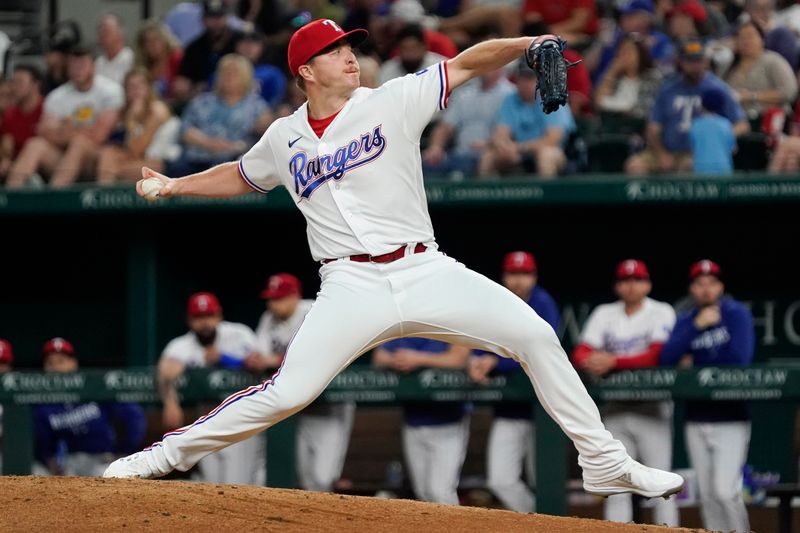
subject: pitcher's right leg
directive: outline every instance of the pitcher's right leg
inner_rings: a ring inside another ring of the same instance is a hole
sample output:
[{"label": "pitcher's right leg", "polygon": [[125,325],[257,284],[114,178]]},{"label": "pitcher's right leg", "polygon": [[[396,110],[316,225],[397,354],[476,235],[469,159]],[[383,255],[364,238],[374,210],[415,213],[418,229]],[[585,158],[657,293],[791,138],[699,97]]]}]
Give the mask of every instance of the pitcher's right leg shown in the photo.
[{"label": "pitcher's right leg", "polygon": [[400,321],[388,284],[372,265],[337,261],[322,268],[323,282],[318,298],[290,344],[281,367],[272,379],[231,395],[216,408],[190,425],[165,434],[163,439],[143,451],[116,461],[106,470],[104,477],[161,477],[174,469],[186,471],[208,454],[254,435],[301,410],[318,396],[336,375],[359,355],[379,342],[397,335]]}]

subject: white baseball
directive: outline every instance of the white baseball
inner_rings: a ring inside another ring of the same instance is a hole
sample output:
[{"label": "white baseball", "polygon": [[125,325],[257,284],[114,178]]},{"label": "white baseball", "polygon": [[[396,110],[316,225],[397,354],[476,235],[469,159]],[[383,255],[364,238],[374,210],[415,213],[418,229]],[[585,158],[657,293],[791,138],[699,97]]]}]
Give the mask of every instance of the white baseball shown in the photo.
[{"label": "white baseball", "polygon": [[146,180],[142,181],[141,188],[145,199],[149,201],[154,201],[158,199],[160,190],[163,188],[164,184],[160,179],[153,177],[145,179]]}]

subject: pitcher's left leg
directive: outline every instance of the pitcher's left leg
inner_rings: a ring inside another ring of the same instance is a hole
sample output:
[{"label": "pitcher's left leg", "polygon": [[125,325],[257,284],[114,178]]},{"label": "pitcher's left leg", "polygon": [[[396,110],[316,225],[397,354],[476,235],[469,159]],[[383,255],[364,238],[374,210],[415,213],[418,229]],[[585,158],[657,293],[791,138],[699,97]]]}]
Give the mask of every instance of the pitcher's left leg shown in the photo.
[{"label": "pitcher's left leg", "polygon": [[607,495],[622,492],[634,492],[650,497],[672,494],[680,490],[684,480],[677,475],[644,467],[631,459],[620,442],[605,429],[596,406],[590,397],[563,349],[553,329],[524,302],[504,287],[440,254],[432,253],[430,257],[407,263],[407,272],[398,272],[394,283],[404,286],[405,296],[397,299],[405,334],[427,336],[484,349],[518,360],[529,377],[542,406],[572,440],[579,453],[579,464],[583,467],[585,487],[591,492]]}]

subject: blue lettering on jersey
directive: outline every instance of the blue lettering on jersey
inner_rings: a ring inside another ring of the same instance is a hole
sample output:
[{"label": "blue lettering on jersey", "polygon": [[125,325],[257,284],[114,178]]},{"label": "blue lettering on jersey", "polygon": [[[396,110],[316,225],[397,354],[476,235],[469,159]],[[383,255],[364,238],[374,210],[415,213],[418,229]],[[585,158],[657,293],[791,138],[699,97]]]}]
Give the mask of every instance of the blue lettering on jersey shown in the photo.
[{"label": "blue lettering on jersey", "polygon": [[381,131],[381,126],[377,125],[372,132],[366,132],[358,139],[354,139],[339,148],[332,154],[319,156],[309,160],[306,152],[296,152],[289,161],[289,170],[294,178],[295,186],[295,191],[300,197],[308,199],[316,189],[330,179],[337,181],[341,180],[347,172],[363,165],[370,163],[380,157],[386,147],[386,140]]}]

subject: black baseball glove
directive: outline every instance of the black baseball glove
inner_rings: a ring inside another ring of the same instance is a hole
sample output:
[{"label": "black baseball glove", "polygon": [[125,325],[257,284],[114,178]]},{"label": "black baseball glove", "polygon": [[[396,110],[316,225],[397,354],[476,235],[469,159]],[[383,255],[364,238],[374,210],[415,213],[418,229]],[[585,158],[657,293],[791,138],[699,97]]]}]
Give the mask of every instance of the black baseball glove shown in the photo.
[{"label": "black baseball glove", "polygon": [[529,67],[537,73],[537,87],[544,112],[549,114],[555,111],[561,106],[566,105],[568,100],[567,81],[567,70],[580,62],[570,63],[562,56],[567,42],[555,35],[549,35],[536,38],[525,52],[525,59]]}]

